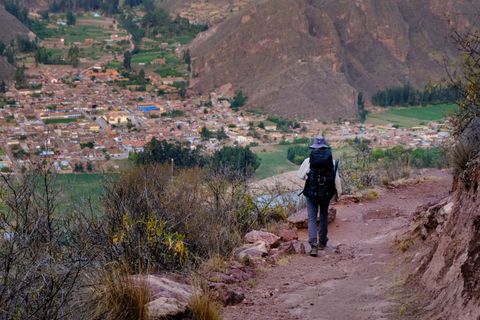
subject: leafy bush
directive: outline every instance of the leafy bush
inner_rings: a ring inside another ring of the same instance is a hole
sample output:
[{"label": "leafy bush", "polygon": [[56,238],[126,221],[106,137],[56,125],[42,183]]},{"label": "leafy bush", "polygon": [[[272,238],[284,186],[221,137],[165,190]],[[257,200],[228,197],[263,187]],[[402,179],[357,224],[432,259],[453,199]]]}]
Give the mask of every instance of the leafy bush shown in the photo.
[{"label": "leafy bush", "polygon": [[308,146],[293,146],[288,148],[287,155],[287,159],[293,163],[299,165],[304,161],[304,159],[308,157],[310,153],[310,150]]}]

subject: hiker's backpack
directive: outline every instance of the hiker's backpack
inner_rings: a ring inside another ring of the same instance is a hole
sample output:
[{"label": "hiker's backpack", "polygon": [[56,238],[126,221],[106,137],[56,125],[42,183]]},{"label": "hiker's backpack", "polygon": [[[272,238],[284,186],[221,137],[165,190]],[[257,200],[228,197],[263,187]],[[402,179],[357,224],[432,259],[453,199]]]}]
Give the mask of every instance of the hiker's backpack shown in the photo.
[{"label": "hiker's backpack", "polygon": [[338,164],[338,160],[334,166],[331,150],[330,148],[320,148],[312,151],[310,155],[310,170],[308,174],[303,193],[309,199],[320,202],[321,201],[330,201],[336,193],[335,182],[335,178]]}]

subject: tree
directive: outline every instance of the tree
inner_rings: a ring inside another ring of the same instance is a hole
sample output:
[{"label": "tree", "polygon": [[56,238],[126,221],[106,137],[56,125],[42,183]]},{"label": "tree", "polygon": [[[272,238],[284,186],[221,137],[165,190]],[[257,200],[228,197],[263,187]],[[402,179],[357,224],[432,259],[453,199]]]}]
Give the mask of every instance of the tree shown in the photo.
[{"label": "tree", "polygon": [[202,139],[203,140],[205,141],[210,139],[213,138],[213,133],[209,129],[204,126],[204,127],[201,128],[200,135]]},{"label": "tree", "polygon": [[221,129],[216,132],[216,138],[219,140],[224,140],[229,138],[225,131],[223,127]]},{"label": "tree", "polygon": [[363,122],[361,123],[365,122],[368,112],[365,108],[365,102],[364,97],[362,92],[359,92],[358,95],[357,104],[360,121]]},{"label": "tree", "polygon": [[231,108],[235,110],[245,105],[248,99],[248,97],[244,95],[243,91],[239,90],[237,90],[231,102]]},{"label": "tree", "polygon": [[5,52],[6,46],[4,42],[0,41],[0,55],[3,55]]},{"label": "tree", "polygon": [[70,10],[69,10],[66,15],[66,19],[67,25],[71,26],[76,24],[76,17],[72,11]]},{"label": "tree", "polygon": [[84,172],[84,168],[82,163],[76,163],[74,166],[74,170],[72,171],[76,172],[80,172],[78,173]]},{"label": "tree", "polygon": [[19,89],[24,88],[28,85],[27,84],[25,73],[25,66],[21,66],[23,67],[17,67],[15,74],[15,87]]},{"label": "tree", "polygon": [[255,154],[247,147],[224,147],[213,154],[211,161],[211,170],[220,172],[225,171],[231,171],[235,175],[239,175],[245,178],[251,176],[260,165],[260,161],[256,154]]},{"label": "tree", "polygon": [[43,11],[39,11],[39,13],[42,19],[46,21],[49,21],[49,14],[48,10],[41,10]]},{"label": "tree", "polygon": [[73,45],[75,46],[71,46],[68,52],[68,58],[71,64],[74,68],[78,67],[79,63],[79,59],[80,51],[78,47],[79,46]]},{"label": "tree", "polygon": [[88,172],[92,172],[94,168],[92,162],[88,161],[90,162],[87,162],[86,169]]},{"label": "tree", "polygon": [[12,46],[8,46],[5,52],[5,53],[8,62],[13,65],[15,64],[15,55],[14,50]]},{"label": "tree", "polygon": [[124,53],[124,57],[123,64],[124,68],[128,70],[131,70],[131,63],[132,55],[130,51],[125,51]]},{"label": "tree", "polygon": [[138,84],[143,85],[145,85],[147,82],[145,75],[145,73],[144,69],[141,69],[139,72],[137,79]]},{"label": "tree", "polygon": [[190,51],[188,48],[185,52],[184,50],[183,58],[186,65],[187,63],[187,69],[189,73],[191,70],[191,56]]},{"label": "tree", "polygon": [[6,82],[2,80],[0,84],[0,93],[4,94],[5,93],[9,90],[8,89]]},{"label": "tree", "polygon": [[152,140],[144,146],[144,151],[137,154],[134,159],[137,164],[143,164],[160,163],[171,164],[172,160],[176,167],[192,167],[205,165],[206,161],[204,157],[200,153],[198,149],[192,150],[188,145],[177,142],[160,141],[153,137]]}]

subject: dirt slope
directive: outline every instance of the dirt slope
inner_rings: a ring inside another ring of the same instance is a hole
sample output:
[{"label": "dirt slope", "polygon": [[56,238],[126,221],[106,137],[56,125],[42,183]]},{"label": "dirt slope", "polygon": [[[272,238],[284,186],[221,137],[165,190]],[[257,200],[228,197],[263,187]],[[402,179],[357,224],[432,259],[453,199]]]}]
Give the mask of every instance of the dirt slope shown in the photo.
[{"label": "dirt slope", "polygon": [[[430,0],[356,0],[265,0],[252,2],[239,12],[234,12],[224,21],[196,39],[191,47],[194,59],[192,86],[202,92],[231,82],[235,88],[242,88],[250,98],[250,106],[262,107],[282,115],[333,119],[356,116],[355,100],[356,92],[362,91],[370,95],[380,88],[407,83],[424,86],[428,81],[437,82],[446,74],[442,62],[444,57],[452,58],[456,56],[453,44],[448,39],[452,32],[450,27],[468,28],[476,18],[468,12],[474,12],[475,5],[473,0],[450,1]],[[191,5],[199,1],[183,1]]]},{"label": "dirt slope", "polygon": [[[404,297],[400,289],[407,277],[406,268],[402,267],[403,256],[394,245],[394,239],[408,227],[411,215],[417,206],[441,199],[449,193],[451,182],[451,176],[441,171],[430,171],[427,178],[420,183],[403,187],[386,192],[380,199],[367,203],[337,206],[337,222],[330,226],[329,239],[336,249],[328,249],[316,258],[300,255],[292,256],[290,261],[261,273],[254,288],[248,291],[245,303],[224,309],[224,319],[244,320],[249,319],[277,320],[294,319],[337,320],[397,319],[404,310],[403,301]],[[302,237],[306,242],[306,233]]]}]

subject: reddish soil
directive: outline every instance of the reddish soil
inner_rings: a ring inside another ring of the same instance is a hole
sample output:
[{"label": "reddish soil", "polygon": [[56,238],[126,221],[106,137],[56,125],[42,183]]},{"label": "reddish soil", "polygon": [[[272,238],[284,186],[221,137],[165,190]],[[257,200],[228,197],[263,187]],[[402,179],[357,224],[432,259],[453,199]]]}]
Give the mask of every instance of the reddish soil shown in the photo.
[{"label": "reddish soil", "polygon": [[[241,320],[252,319],[272,320],[277,319],[359,320],[364,319],[396,319],[402,316],[402,286],[407,276],[400,251],[395,245],[395,238],[408,228],[410,217],[417,207],[440,199],[448,195],[452,183],[450,175],[443,171],[432,170],[427,172],[424,178],[417,183],[403,186],[385,192],[379,199],[369,202],[337,206],[337,221],[329,226],[329,247],[316,258],[303,255],[290,256],[276,266],[260,272],[253,287],[246,295],[246,299],[242,304],[226,308],[223,315],[225,319]],[[301,239],[307,241],[306,231],[301,231]]]}]

